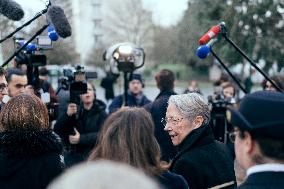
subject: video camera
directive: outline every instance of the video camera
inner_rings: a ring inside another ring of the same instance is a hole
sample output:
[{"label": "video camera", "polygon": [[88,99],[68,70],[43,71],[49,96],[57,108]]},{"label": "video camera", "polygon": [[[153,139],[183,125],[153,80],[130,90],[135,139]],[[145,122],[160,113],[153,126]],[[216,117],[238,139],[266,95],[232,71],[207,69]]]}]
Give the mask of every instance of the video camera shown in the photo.
[{"label": "video camera", "polygon": [[[32,85],[34,89],[36,92],[40,89],[39,76],[39,72],[38,68],[41,66],[45,66],[46,64],[46,56],[39,51],[52,49],[52,45],[51,40],[47,37],[49,36],[38,36],[37,38],[37,42],[36,44],[32,43],[29,43],[26,48],[17,55],[16,55],[15,59],[16,63],[16,67],[20,68],[24,65],[26,65],[28,82],[28,85]],[[23,38],[14,38],[14,45],[16,49],[18,49],[23,46],[26,42],[27,41]]]},{"label": "video camera", "polygon": [[[35,95],[39,96],[46,105],[48,109],[50,120],[56,119],[57,115],[57,103],[51,101],[50,95],[48,89],[46,86],[46,81],[40,80],[39,77],[39,67],[46,66],[46,55],[42,54],[41,51],[48,50],[52,49],[52,43],[48,36],[37,36],[37,44],[30,43],[20,52],[15,56],[16,67],[23,70],[23,66],[26,66],[26,73],[28,80],[28,85],[32,86],[34,91]],[[23,38],[14,38],[14,45],[16,49],[21,48],[27,41]]]},{"label": "video camera", "polygon": [[75,71],[74,71],[71,69],[64,69],[63,72],[63,77],[59,79],[59,89],[58,93],[61,89],[68,90],[69,90],[70,94],[70,103],[73,103],[80,104],[80,95],[83,94],[87,93],[87,85],[86,81],[89,79],[96,79],[97,77],[97,72],[85,72],[84,67],[78,65],[76,66],[75,67]]},{"label": "video camera", "polygon": [[211,117],[210,124],[212,128],[214,135],[215,139],[222,142],[227,143],[228,141],[228,131],[232,129],[228,123],[226,114],[228,105],[229,106],[233,106],[236,102],[237,101],[233,98],[226,98],[223,94],[222,90],[214,91],[214,95],[212,95],[208,96],[208,102],[211,106]]},{"label": "video camera", "polygon": [[[35,44],[33,43],[29,43],[26,48],[17,55],[16,54],[16,59],[17,65],[21,65],[24,64],[34,66],[32,67],[45,66],[46,64],[46,56],[43,54],[38,53],[43,50],[48,50],[52,49],[52,43],[48,36],[38,36],[37,39],[37,43]],[[23,38],[14,38],[14,45],[16,49],[18,49],[23,46],[26,42],[27,41]]]}]

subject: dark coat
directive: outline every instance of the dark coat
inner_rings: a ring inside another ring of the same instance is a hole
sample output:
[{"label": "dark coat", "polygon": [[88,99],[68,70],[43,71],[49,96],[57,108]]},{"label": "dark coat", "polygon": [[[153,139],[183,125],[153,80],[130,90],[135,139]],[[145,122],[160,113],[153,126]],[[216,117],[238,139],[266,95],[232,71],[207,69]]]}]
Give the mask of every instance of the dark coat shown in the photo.
[{"label": "dark coat", "polygon": [[[68,116],[67,113],[60,116],[56,123],[54,127],[54,131],[61,137],[64,142],[66,148],[66,152],[65,157],[67,166],[72,165],[75,163],[82,161],[87,157],[94,146],[96,142],[98,134],[102,125],[105,120],[107,116],[105,110],[106,106],[105,103],[99,100],[95,100],[93,105],[90,110],[85,110],[82,106],[78,111],[78,116]],[[76,128],[80,134],[80,139],[79,144],[73,145],[69,143],[69,135],[74,135],[74,128]]]},{"label": "dark coat", "polygon": [[176,150],[171,141],[170,137],[166,131],[164,131],[164,126],[161,122],[161,119],[165,117],[167,109],[168,103],[168,99],[169,99],[171,95],[175,95],[177,94],[173,91],[163,91],[159,93],[159,94],[153,102],[144,106],[144,107],[152,116],[155,126],[155,136],[159,144],[161,149],[162,155],[161,159],[165,161],[168,161],[174,157],[176,153]]},{"label": "dark coat", "polygon": [[163,189],[188,189],[188,185],[185,179],[180,175],[173,173],[169,171],[166,171],[162,173],[161,176],[157,177],[156,179],[160,185],[161,185]]},{"label": "dark coat", "polygon": [[[235,184],[235,178],[233,160],[227,148],[224,144],[214,140],[214,136],[210,127],[206,125],[192,131],[182,142],[178,147],[178,152],[176,156],[173,160],[170,169],[172,171],[183,176],[187,181],[191,189],[204,189],[220,185],[225,183],[234,182]],[[235,186],[227,187],[228,188],[234,188]]]},{"label": "dark coat", "polygon": [[119,76],[119,74],[115,74],[110,72],[108,72],[106,76],[106,77],[103,78],[100,85],[102,87],[105,89],[105,96],[106,100],[109,100],[114,98],[114,92],[113,85],[116,81]]},{"label": "dark coat", "polygon": [[[133,107],[133,106],[137,107],[141,107],[145,105],[150,103],[151,102],[143,93],[141,97],[138,101],[135,96],[132,94],[128,92],[127,97],[127,106]],[[120,108],[122,107],[124,100],[124,95],[120,95],[115,97],[109,107],[109,113],[112,113],[116,111]]]},{"label": "dark coat", "polygon": [[62,154],[63,148],[59,138],[56,134],[51,131],[32,131],[28,132],[6,132],[0,133],[0,169],[0,189],[43,189],[56,177],[62,172],[64,167]]},{"label": "dark coat", "polygon": [[241,185],[240,185],[239,189],[279,189],[283,189],[284,187],[284,172],[274,172],[268,171],[266,172],[262,172],[256,173],[249,175],[245,182]]}]

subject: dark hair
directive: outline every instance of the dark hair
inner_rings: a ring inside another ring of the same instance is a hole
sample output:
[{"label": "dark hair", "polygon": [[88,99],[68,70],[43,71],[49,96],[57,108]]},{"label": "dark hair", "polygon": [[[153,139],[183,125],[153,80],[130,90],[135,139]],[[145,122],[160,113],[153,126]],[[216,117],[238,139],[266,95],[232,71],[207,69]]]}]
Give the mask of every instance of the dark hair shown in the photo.
[{"label": "dark hair", "polygon": [[159,145],[156,140],[154,134],[154,124],[152,120],[151,116],[146,110],[142,108],[131,107],[125,107],[112,114],[108,118],[105,122],[102,128],[97,145],[94,149],[89,157],[89,160],[106,159],[126,163],[143,170],[147,173],[153,175],[158,175],[164,170],[161,165],[160,158],[160,150]]},{"label": "dark hair", "polygon": [[234,91],[233,97],[234,95],[235,97],[236,92],[236,88],[235,87],[232,83],[228,82],[224,83],[222,86],[222,90],[226,89],[224,88],[228,88],[232,87]]},{"label": "dark hair", "polygon": [[49,122],[48,111],[45,105],[37,96],[23,93],[12,98],[8,102],[1,111],[0,116],[0,132],[7,131],[38,131],[45,130],[49,129]]},{"label": "dark hair", "polygon": [[39,69],[39,75],[42,76],[47,76],[48,75],[48,71],[46,67],[43,67]]},{"label": "dark hair", "polygon": [[7,79],[8,84],[11,80],[12,75],[24,76],[25,74],[23,71],[17,68],[10,68],[12,69],[8,69],[7,74],[7,78],[6,76]]},{"label": "dark hair", "polygon": [[6,74],[6,72],[4,68],[2,67],[0,67],[0,76],[5,76]]},{"label": "dark hair", "polygon": [[162,69],[155,77],[157,84],[158,88],[162,91],[167,90],[173,90],[174,86],[175,77],[173,72],[170,70],[166,69]]},{"label": "dark hair", "polygon": [[[277,86],[283,90],[284,90],[284,77],[280,75],[275,75],[271,77],[271,80],[273,80]],[[268,80],[264,79],[261,84],[264,91],[266,88],[266,84]]]},{"label": "dark hair", "polygon": [[95,85],[89,81],[87,81],[87,85],[88,83],[92,88],[95,93],[96,90]]},{"label": "dark hair", "polygon": [[[266,157],[279,160],[283,160],[284,158],[284,140],[282,139],[278,139],[262,136],[249,132],[249,133],[254,141],[255,140],[259,145],[261,153],[262,156],[253,157],[253,158],[255,162],[260,164],[265,163],[263,159]],[[245,138],[245,135],[243,130],[240,130],[239,135],[240,138],[243,139]]]}]

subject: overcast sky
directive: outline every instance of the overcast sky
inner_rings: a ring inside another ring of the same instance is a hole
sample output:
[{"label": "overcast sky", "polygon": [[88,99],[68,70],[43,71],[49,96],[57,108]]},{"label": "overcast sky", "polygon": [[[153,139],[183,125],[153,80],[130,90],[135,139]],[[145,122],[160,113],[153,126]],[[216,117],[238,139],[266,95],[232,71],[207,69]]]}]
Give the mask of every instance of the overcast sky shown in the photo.
[{"label": "overcast sky", "polygon": [[[153,19],[155,23],[163,26],[167,26],[176,24],[181,18],[185,9],[187,9],[187,1],[189,0],[143,0],[145,7],[146,8],[152,11],[153,11]],[[30,9],[34,11],[34,13],[38,12],[44,9],[46,0],[14,0],[17,2],[21,5],[26,12],[25,12],[26,16],[24,17],[30,17],[29,13],[26,13]]]}]

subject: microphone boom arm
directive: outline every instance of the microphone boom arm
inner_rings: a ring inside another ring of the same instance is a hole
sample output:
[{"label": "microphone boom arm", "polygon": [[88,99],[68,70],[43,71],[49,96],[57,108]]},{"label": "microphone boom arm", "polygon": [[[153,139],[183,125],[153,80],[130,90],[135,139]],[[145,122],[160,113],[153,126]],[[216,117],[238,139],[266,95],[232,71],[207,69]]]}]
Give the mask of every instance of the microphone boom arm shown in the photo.
[{"label": "microphone boom arm", "polygon": [[48,27],[48,24],[45,25],[32,36],[27,42],[12,54],[1,66],[2,67],[6,66],[17,54],[21,51],[31,42],[39,35]]},{"label": "microphone boom arm", "polygon": [[31,19],[25,23],[21,26],[15,29],[15,31],[14,31],[2,39],[0,40],[0,44],[6,40],[10,38],[16,33],[22,29],[30,24],[39,17],[46,13],[50,5],[50,2],[45,9],[38,13]]},{"label": "microphone boom arm", "polygon": [[237,51],[238,52],[255,68],[259,73],[261,73],[264,78],[271,83],[276,90],[280,92],[284,92],[280,87],[276,85],[274,81],[270,79],[268,75],[259,68],[244,52],[227,36],[227,30],[224,24],[221,24],[221,33],[222,35],[228,43],[234,47]]},{"label": "microphone boom arm", "polygon": [[211,47],[210,50],[210,51],[212,54],[218,61],[221,65],[231,77],[243,92],[246,94],[248,93],[246,90],[241,84],[238,80],[231,72],[228,68],[222,61],[214,52]]}]

